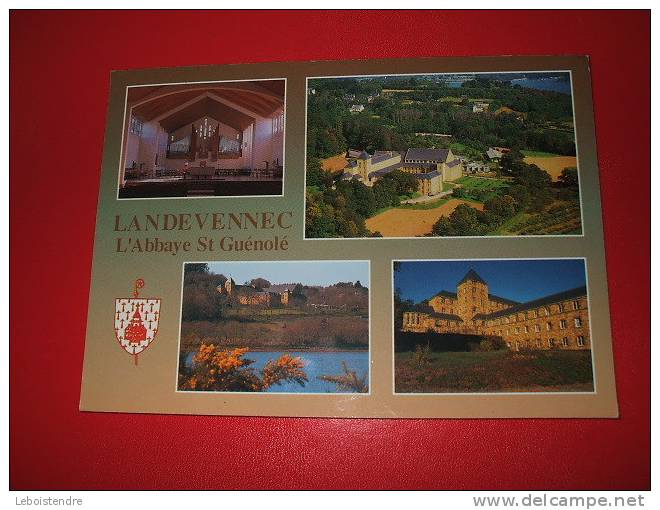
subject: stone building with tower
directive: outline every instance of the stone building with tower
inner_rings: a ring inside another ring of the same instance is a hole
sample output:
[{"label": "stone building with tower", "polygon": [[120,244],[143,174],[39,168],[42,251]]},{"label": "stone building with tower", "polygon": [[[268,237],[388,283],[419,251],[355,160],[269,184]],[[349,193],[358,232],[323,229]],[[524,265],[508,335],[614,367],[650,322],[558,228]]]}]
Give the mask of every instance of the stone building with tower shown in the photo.
[{"label": "stone building with tower", "polygon": [[461,159],[454,155],[450,149],[434,149],[410,148],[404,153],[389,151],[376,151],[371,155],[365,151],[349,150],[347,155],[349,162],[342,175],[342,180],[358,180],[369,186],[373,186],[377,180],[387,174],[397,170],[414,175],[418,183],[418,191],[423,195],[434,195],[443,191],[443,183],[455,181],[464,175]]},{"label": "stone building with tower", "polygon": [[591,348],[587,291],[585,286],[550,295],[534,300],[522,303],[491,294],[487,283],[474,270],[470,270],[457,285],[456,292],[441,291],[423,303],[403,312],[402,332],[435,332],[441,334],[460,334],[499,337],[504,340],[509,348],[516,351],[523,349],[570,349],[575,350]]},{"label": "stone building with tower", "polygon": [[232,278],[228,278],[223,285],[217,286],[217,291],[226,296],[228,305],[259,305],[268,307],[279,306],[288,306],[291,294],[297,284],[286,284],[272,285],[263,289],[259,289],[252,285],[237,285]]}]

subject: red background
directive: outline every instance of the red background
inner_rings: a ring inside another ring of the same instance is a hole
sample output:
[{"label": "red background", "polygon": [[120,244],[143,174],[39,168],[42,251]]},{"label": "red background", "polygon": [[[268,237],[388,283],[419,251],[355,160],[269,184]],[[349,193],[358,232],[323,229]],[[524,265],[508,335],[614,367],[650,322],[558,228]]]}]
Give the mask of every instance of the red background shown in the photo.
[{"label": "red background", "polygon": [[[225,12],[54,12],[24,11],[10,14],[11,122],[10,341],[10,486],[15,489],[398,488],[475,489],[642,489],[650,488],[650,259],[650,15],[646,12]],[[289,419],[80,413],[78,406],[100,168],[111,70],[118,69],[268,61],[507,54],[545,55],[586,54],[591,58],[620,418],[609,420],[402,420]]]}]

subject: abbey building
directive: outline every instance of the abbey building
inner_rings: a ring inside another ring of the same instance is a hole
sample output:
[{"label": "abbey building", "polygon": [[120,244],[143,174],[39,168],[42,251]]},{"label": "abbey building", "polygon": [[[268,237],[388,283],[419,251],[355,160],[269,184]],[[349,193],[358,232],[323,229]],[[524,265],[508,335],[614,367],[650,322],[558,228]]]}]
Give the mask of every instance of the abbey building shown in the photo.
[{"label": "abbey building", "polygon": [[499,337],[503,339],[509,348],[516,351],[523,349],[590,349],[589,313],[586,287],[580,287],[523,303],[490,294],[488,285],[474,270],[470,270],[458,284],[455,293],[443,290],[422,304],[403,312],[402,332],[428,332],[478,335]]},{"label": "abbey building", "polygon": [[434,195],[443,191],[443,183],[455,181],[463,176],[463,168],[461,160],[448,149],[436,149],[410,148],[404,153],[389,151],[377,151],[371,156],[365,151],[360,152],[349,150],[348,154],[349,162],[342,175],[343,180],[357,180],[371,187],[381,177],[396,170],[411,174],[416,178],[418,185],[418,191],[423,195]]}]

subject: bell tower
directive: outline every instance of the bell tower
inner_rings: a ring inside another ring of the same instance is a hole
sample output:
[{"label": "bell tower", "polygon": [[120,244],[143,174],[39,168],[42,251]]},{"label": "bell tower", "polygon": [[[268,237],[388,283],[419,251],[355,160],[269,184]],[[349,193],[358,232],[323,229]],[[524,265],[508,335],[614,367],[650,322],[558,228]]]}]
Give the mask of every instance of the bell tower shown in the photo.
[{"label": "bell tower", "polygon": [[488,287],[485,281],[472,269],[470,270],[457,285],[458,315],[465,321],[469,321],[476,315],[480,313],[488,313],[489,309]]}]

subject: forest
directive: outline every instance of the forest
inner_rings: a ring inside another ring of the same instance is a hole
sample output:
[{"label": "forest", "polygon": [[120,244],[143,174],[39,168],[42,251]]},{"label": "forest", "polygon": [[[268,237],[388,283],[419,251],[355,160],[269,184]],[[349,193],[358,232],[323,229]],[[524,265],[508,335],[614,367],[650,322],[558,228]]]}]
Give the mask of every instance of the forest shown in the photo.
[{"label": "forest", "polygon": [[[455,153],[469,157],[481,156],[490,146],[502,146],[514,149],[547,152],[562,155],[575,155],[572,102],[571,96],[563,93],[525,88],[511,82],[482,77],[467,81],[457,88],[427,77],[363,79],[350,78],[309,80],[308,88],[315,92],[308,94],[307,116],[307,158],[324,158],[344,152],[350,147],[371,152],[375,150],[389,150],[402,151],[412,147],[439,147],[450,146]],[[476,101],[488,102],[488,113],[474,113],[472,107]],[[452,135],[442,139],[419,135],[420,132]],[[360,113],[350,112],[351,104],[362,104],[366,108]],[[502,106],[521,114],[493,114]]]}]

